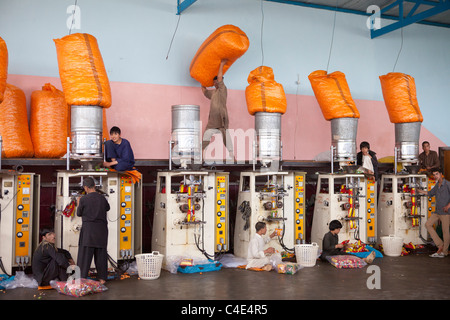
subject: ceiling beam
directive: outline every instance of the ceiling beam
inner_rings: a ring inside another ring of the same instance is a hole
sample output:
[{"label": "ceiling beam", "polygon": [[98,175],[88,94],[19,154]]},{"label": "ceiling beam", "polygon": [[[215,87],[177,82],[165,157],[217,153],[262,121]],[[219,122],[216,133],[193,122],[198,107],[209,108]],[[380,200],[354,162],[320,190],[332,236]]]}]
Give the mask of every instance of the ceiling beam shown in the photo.
[{"label": "ceiling beam", "polygon": [[[438,2],[423,0],[397,0],[380,10],[379,17],[383,19],[394,20],[397,22],[379,29],[371,29],[370,31],[372,39],[381,35],[405,26],[413,23],[417,23],[427,25],[450,28],[450,24],[439,23],[437,22],[427,21],[423,20],[432,16],[450,9],[450,0],[440,0]],[[323,5],[290,0],[265,0],[263,1],[280,3],[312,8],[328,10],[359,15],[363,15],[369,17],[373,16],[373,12],[369,12],[327,5]],[[401,24],[398,16],[384,13],[398,6],[404,2],[409,2],[415,4],[405,19],[401,14],[402,20]],[[417,14],[414,14],[420,5],[434,6],[433,8]]]},{"label": "ceiling beam", "polygon": [[198,0],[177,0],[177,15],[179,15],[190,6]]}]

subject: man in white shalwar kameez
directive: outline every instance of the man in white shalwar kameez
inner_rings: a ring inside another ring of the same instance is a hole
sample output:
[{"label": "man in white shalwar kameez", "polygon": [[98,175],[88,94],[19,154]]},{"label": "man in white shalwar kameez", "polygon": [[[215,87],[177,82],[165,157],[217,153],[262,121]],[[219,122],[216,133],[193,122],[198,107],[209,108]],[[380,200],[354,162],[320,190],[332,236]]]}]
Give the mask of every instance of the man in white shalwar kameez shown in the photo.
[{"label": "man in white shalwar kameez", "polygon": [[275,249],[273,247],[269,247],[266,249],[264,249],[265,245],[277,234],[274,232],[268,237],[262,237],[266,234],[267,230],[266,224],[263,222],[257,222],[255,226],[256,230],[256,233],[249,243],[248,251],[248,255],[247,257],[248,261],[246,269],[253,268],[261,268],[269,272],[272,268],[272,261],[271,256],[275,253]]}]

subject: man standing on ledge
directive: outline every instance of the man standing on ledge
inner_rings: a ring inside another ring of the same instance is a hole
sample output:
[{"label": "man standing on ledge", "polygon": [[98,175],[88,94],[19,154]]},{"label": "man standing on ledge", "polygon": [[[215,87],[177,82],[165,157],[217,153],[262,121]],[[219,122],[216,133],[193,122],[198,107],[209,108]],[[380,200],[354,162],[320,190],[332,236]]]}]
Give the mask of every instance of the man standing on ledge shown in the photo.
[{"label": "man standing on ledge", "polygon": [[218,73],[214,80],[214,85],[215,89],[210,90],[203,86],[202,87],[202,91],[205,96],[206,97],[211,100],[208,122],[203,136],[202,149],[203,150],[208,146],[213,135],[217,133],[221,133],[223,142],[227,149],[231,158],[234,159],[233,147],[231,137],[228,131],[229,123],[227,108],[226,104],[227,98],[227,89],[223,81],[223,68],[227,60],[225,59],[221,61]]},{"label": "man standing on ledge", "polygon": [[127,171],[132,170],[135,163],[134,154],[129,141],[121,137],[121,130],[116,125],[110,129],[110,133],[111,139],[105,142],[105,160],[107,160],[103,162],[104,167],[115,169],[117,171]]}]

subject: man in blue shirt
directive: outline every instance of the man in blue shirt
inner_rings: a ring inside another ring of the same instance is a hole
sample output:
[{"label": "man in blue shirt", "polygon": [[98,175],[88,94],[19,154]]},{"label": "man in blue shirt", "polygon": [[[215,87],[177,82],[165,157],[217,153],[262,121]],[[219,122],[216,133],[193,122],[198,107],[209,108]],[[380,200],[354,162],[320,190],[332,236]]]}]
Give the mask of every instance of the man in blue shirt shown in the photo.
[{"label": "man in blue shirt", "polygon": [[110,129],[111,140],[105,142],[105,160],[106,160],[103,164],[105,167],[114,169],[118,171],[127,171],[132,170],[135,163],[134,154],[129,141],[121,137],[121,129],[115,126]]},{"label": "man in blue shirt", "polygon": [[[442,169],[438,168],[439,169],[433,169],[433,175],[436,181],[435,186],[429,191],[419,190],[419,193],[426,194],[430,197],[435,196],[436,198],[436,205],[435,210],[425,224],[428,231],[435,244],[438,248],[437,252],[431,255],[431,257],[435,257],[442,258],[448,255],[448,250],[450,242],[449,222],[450,220],[450,182],[444,179]],[[443,234],[443,241],[437,234],[433,226],[439,221],[441,222]]]}]

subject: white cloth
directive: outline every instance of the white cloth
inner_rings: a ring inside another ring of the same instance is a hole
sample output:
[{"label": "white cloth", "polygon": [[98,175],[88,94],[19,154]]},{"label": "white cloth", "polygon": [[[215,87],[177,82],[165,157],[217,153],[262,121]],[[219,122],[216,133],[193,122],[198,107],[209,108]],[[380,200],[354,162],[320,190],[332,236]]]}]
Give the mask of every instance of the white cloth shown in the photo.
[{"label": "white cloth", "polygon": [[261,268],[266,265],[271,263],[270,256],[266,256],[264,252],[264,248],[267,243],[271,241],[270,237],[263,237],[256,233],[249,243],[248,252],[248,261],[246,269],[253,268]]},{"label": "white cloth", "polygon": [[374,172],[374,170],[371,158],[370,156],[363,155],[362,163],[362,167],[366,169],[372,171],[370,172]]}]

